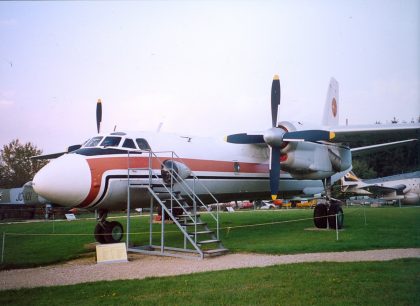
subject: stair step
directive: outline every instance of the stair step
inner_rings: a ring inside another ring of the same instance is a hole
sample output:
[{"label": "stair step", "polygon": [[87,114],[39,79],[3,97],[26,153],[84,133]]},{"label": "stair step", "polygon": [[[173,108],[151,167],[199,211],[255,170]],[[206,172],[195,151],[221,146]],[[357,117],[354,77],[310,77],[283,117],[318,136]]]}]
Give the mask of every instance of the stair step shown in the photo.
[{"label": "stair step", "polygon": [[192,232],[188,232],[188,233],[190,236],[194,236],[195,234],[199,235],[204,234],[211,234],[215,232],[211,230],[206,230],[204,231],[197,231],[196,233]]},{"label": "stair step", "polygon": [[207,250],[203,251],[204,254],[209,255],[219,255],[229,252],[229,250],[225,248],[221,248],[219,249],[215,249]]},{"label": "stair step", "polygon": [[180,223],[181,226],[193,226],[197,225],[198,226],[203,225],[207,225],[207,223],[203,222],[192,223],[188,222],[186,223]]},{"label": "stair step", "polygon": [[[166,192],[167,192],[167,193],[171,191],[171,188],[169,187],[166,188],[162,186],[152,186],[152,190],[156,192],[161,192],[159,191]],[[181,192],[180,190],[176,191],[172,190],[172,193],[175,194],[180,194]]]},{"label": "stair step", "polygon": [[197,218],[200,217],[200,214],[195,214],[197,215],[191,214],[181,214],[183,215],[179,215],[175,217],[181,218],[185,218],[190,217],[194,218],[196,216]]},{"label": "stair step", "polygon": [[217,243],[221,242],[219,241],[221,240],[214,239],[210,240],[198,241],[197,244],[206,244]]}]

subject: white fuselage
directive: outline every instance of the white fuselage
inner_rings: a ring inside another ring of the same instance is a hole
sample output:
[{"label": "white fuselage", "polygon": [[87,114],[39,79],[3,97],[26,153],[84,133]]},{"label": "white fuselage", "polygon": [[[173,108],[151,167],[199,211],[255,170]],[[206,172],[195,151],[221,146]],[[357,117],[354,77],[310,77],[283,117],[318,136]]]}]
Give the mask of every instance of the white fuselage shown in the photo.
[{"label": "white fuselage", "polygon": [[[161,172],[162,162],[172,159],[184,165],[192,173],[184,179],[205,203],[214,203],[214,199],[207,194],[206,188],[220,201],[251,199],[266,199],[270,198],[269,175],[269,151],[268,146],[228,144],[221,139],[197,137],[184,137],[172,134],[137,132],[135,133],[114,133],[97,137],[101,142],[91,142],[95,137],[77,151],[62,156],[52,161],[37,173],[33,181],[33,186],[36,192],[53,203],[65,206],[92,209],[100,209],[119,210],[127,207],[128,180],[135,185],[161,184]],[[322,193],[323,187],[321,179],[305,179],[300,177],[296,180],[288,172],[282,172],[280,178],[280,196],[287,197],[305,194]],[[150,197],[145,190],[133,189],[130,193],[132,207],[149,207]],[[345,174],[348,170],[337,173],[329,168],[325,170],[328,176],[333,175],[333,181],[337,180]],[[121,138],[117,145],[105,146],[104,142],[108,138]],[[313,143],[315,150],[327,146]],[[150,171],[159,176],[150,180]],[[135,143],[135,147],[130,146],[131,140]],[[145,140],[149,148],[144,148]],[[198,183],[194,177],[199,178]],[[178,188],[176,183],[174,189]]]}]

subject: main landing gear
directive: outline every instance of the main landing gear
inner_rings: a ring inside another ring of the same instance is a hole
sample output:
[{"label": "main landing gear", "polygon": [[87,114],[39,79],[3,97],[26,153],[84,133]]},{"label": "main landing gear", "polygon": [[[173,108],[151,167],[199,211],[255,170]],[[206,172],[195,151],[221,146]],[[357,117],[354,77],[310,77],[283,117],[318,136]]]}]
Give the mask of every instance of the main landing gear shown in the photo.
[{"label": "main landing gear", "polygon": [[121,223],[114,221],[110,222],[106,220],[108,212],[107,210],[98,210],[98,222],[95,228],[94,232],[95,240],[101,244],[114,243],[120,242],[123,236],[124,232]]},{"label": "main landing gear", "polygon": [[313,216],[314,223],[317,228],[322,228],[341,229],[344,224],[344,214],[342,209],[340,205],[342,203],[339,201],[331,198],[331,188],[332,190],[331,181],[331,176],[323,181],[324,186],[326,193],[326,203],[317,204],[314,210],[314,218]]}]

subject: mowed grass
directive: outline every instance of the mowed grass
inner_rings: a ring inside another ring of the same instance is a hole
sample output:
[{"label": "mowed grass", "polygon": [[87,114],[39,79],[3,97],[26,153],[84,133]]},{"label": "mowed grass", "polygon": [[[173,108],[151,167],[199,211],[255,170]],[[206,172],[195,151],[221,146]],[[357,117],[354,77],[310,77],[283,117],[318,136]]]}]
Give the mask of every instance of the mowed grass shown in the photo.
[{"label": "mowed grass", "polygon": [[407,259],[386,262],[338,263],[313,263],[282,265],[263,268],[252,268],[193,274],[182,276],[106,282],[99,282],[67,286],[2,291],[0,295],[0,305],[150,305],[420,305],[420,259]]},{"label": "mowed grass", "polygon": [[[344,228],[338,232],[338,242],[335,230],[315,230],[312,218],[313,210],[278,210],[270,212],[261,212],[257,215],[252,212],[246,213],[239,213],[233,216],[226,214],[222,215],[222,223],[225,228],[232,225],[232,229],[224,229],[222,237],[223,241],[230,250],[241,252],[251,252],[281,254],[289,254],[307,252],[345,251],[390,248],[420,247],[420,208],[416,207],[399,208],[395,207],[383,208],[368,208],[359,207],[355,208],[344,208]],[[250,224],[250,227],[235,227],[243,224]],[[271,222],[274,224],[257,225]]]},{"label": "mowed grass", "polygon": [[[339,232],[339,241],[336,240],[336,232],[332,230],[314,230],[312,218],[313,210],[304,210],[298,209],[263,211],[247,211],[221,214],[221,238],[225,246],[233,252],[252,252],[278,254],[289,254],[307,252],[316,252],[362,250],[384,248],[397,248],[420,247],[420,208],[415,207],[359,208],[344,208],[345,216],[345,228]],[[14,224],[0,224],[0,234],[6,233],[3,263],[0,268],[4,269],[36,266],[50,264],[76,258],[84,254],[94,256],[94,239],[92,234],[96,220],[78,220],[74,221],[39,222]],[[130,240],[137,245],[146,245],[149,241],[149,218],[136,216],[131,219],[131,233]],[[174,225],[166,224],[166,231],[165,240],[171,246],[180,246],[184,243],[181,235],[177,233]],[[153,224],[153,244],[160,244],[160,224]],[[202,218],[210,223],[210,217],[203,213]],[[117,219],[126,227],[126,218]]]}]

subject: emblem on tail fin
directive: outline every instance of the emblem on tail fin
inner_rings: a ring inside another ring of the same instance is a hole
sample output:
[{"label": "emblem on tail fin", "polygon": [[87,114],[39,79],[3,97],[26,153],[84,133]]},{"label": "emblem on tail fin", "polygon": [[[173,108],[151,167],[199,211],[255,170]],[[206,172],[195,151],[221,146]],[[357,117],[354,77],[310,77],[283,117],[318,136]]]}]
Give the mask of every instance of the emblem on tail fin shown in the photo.
[{"label": "emblem on tail fin", "polygon": [[324,107],[324,112],[322,121],[322,125],[327,126],[337,126],[339,122],[339,86],[337,81],[333,78],[331,78],[328,89],[327,94],[326,101]]},{"label": "emblem on tail fin", "polygon": [[331,104],[331,108],[333,116],[336,117],[337,113],[337,102],[335,98],[334,97]]}]

